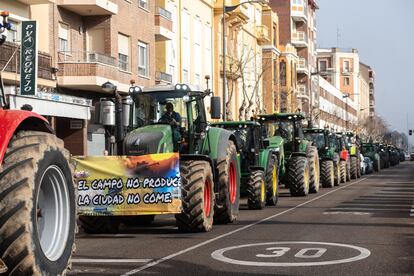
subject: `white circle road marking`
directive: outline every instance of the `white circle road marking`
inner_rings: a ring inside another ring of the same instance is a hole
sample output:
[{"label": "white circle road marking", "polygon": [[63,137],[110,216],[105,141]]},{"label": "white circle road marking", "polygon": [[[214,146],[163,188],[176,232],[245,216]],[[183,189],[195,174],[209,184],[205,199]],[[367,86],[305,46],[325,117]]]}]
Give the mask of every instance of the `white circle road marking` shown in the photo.
[{"label": "white circle road marking", "polygon": [[290,212],[305,205],[324,197],[328,195],[363,181],[371,177],[372,176],[368,176],[359,180],[333,190],[307,201],[300,204],[296,206],[281,212],[275,214],[255,222],[234,230],[218,236],[195,245],[168,255],[157,260],[155,260],[142,266],[128,272],[121,276],[125,276],[132,275],[152,267],[183,254],[187,253],[205,245],[212,243],[223,238],[245,230],[250,228],[261,223],[282,215],[286,213]]},{"label": "white circle road marking", "polygon": [[[279,267],[312,266],[317,266],[338,264],[352,262],[364,259],[370,256],[371,253],[368,249],[351,245],[337,243],[321,242],[295,241],[287,241],[285,242],[271,242],[263,243],[247,244],[229,247],[221,249],[215,251],[210,255],[215,259],[224,262],[237,265],[254,266]],[[353,257],[344,259],[327,261],[313,262],[294,262],[290,263],[274,262],[266,262],[244,261],[232,259],[224,256],[224,253],[231,250],[249,247],[268,245],[288,245],[290,244],[301,244],[324,245],[350,248],[360,252],[358,256]]]}]

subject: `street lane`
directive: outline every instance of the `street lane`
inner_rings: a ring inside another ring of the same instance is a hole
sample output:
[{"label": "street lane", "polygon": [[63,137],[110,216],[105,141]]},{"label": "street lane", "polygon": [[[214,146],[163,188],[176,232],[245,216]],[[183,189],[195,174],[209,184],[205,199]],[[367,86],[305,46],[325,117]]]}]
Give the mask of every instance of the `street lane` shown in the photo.
[{"label": "street lane", "polygon": [[[186,234],[178,233],[174,226],[174,219],[170,216],[157,218],[154,224],[149,227],[133,228],[124,228],[119,235],[93,235],[79,234],[77,240],[77,251],[71,275],[135,275],[146,274],[191,275],[227,275],[232,274],[255,275],[260,274],[301,275],[311,273],[321,275],[341,274],[346,275],[374,275],[389,274],[408,275],[414,273],[414,223],[412,215],[414,192],[414,163],[406,162],[398,166],[333,189],[321,189],[318,194],[302,198],[293,198],[288,195],[287,190],[283,190],[278,206],[260,211],[252,211],[243,206],[237,223],[229,225],[216,225],[211,233]],[[226,251],[226,248],[240,246]],[[316,265],[310,263],[321,263]]]}]

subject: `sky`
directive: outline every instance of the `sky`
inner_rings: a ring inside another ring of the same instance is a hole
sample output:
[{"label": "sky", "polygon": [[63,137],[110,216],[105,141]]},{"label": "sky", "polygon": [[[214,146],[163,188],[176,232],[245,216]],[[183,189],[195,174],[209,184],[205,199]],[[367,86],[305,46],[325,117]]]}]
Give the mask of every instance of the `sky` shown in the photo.
[{"label": "sky", "polygon": [[[317,0],[319,7],[317,14],[317,47],[328,47],[357,48],[360,56],[360,61],[371,66],[375,72],[376,113],[387,121],[391,129],[407,133],[407,113],[409,128],[414,129],[414,31],[412,27],[413,23],[414,0]],[[339,45],[337,45],[337,29],[339,29]],[[414,137],[409,140],[414,143]]]}]

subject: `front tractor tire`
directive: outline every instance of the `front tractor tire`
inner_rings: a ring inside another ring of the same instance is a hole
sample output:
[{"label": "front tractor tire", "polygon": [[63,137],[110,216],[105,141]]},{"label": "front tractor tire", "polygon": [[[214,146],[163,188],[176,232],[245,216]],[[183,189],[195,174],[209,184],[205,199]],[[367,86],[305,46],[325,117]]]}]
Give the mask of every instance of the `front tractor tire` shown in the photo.
[{"label": "front tractor tire", "polygon": [[323,160],[321,163],[321,179],[322,187],[327,188],[333,188],[335,184],[335,179],[334,162],[331,160]]},{"label": "front tractor tire", "polygon": [[216,202],[215,207],[214,219],[216,223],[231,223],[235,221],[238,215],[239,211],[240,185],[237,169],[238,168],[237,153],[235,145],[232,141],[228,141],[227,146],[226,153],[224,157],[218,159],[217,162],[218,184],[219,184],[218,191],[218,202]]},{"label": "front tractor tire", "polygon": [[287,180],[291,196],[305,196],[309,194],[310,171],[307,157],[301,156],[292,156],[289,161],[287,175]]},{"label": "front tractor tire", "polygon": [[266,204],[269,206],[274,206],[276,205],[278,200],[279,186],[279,173],[278,158],[275,154],[271,154],[269,157],[268,165],[266,173]]},{"label": "front tractor tire", "polygon": [[70,265],[74,244],[76,225],[76,201],[72,167],[69,163],[69,152],[64,149],[62,140],[49,133],[34,131],[20,131],[10,140],[0,172],[0,257],[7,264],[9,275],[64,275]]},{"label": "front tractor tire", "polygon": [[266,186],[264,178],[264,174],[263,171],[252,171],[250,174],[249,181],[248,179],[247,185],[248,205],[249,209],[258,210],[260,210],[264,208],[266,203]]},{"label": "front tractor tire", "polygon": [[316,193],[319,191],[320,179],[320,174],[319,159],[318,152],[316,147],[312,146],[309,150],[308,154],[307,154],[309,162],[310,175],[309,186],[309,193]]},{"label": "front tractor tire", "polygon": [[345,160],[341,160],[340,163],[340,181],[341,183],[345,183],[347,180],[347,162]]},{"label": "front tractor tire", "polygon": [[186,232],[207,232],[211,230],[213,225],[214,209],[214,183],[212,169],[210,165],[207,161],[199,161],[191,160],[189,161],[181,161],[180,166],[180,170],[182,182],[182,213],[176,215],[176,221],[179,231]]}]

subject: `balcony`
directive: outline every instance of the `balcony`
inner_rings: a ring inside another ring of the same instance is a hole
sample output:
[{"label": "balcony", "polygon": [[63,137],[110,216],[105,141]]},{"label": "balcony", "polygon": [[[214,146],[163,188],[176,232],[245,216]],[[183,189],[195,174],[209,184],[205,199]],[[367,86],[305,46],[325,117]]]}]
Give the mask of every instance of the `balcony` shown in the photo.
[{"label": "balcony", "polygon": [[118,67],[117,59],[111,56],[99,53],[82,51],[72,51],[70,52],[58,52],[58,63],[59,67],[58,76],[58,82],[59,86],[79,90],[86,90],[102,92],[101,85],[107,81],[110,81],[117,85],[119,90],[123,92],[127,92],[129,88],[128,84],[131,79],[131,73],[120,71]]},{"label": "balcony", "polygon": [[291,16],[294,21],[298,21],[307,22],[307,6],[303,5],[299,5],[293,4],[291,6]]},{"label": "balcony", "polygon": [[[240,76],[240,68],[239,63],[237,58],[229,55],[226,55],[226,77],[234,80],[239,78]],[[223,74],[223,57],[224,56],[220,55],[220,72],[222,76]]]},{"label": "balcony", "polygon": [[118,5],[108,0],[58,0],[58,6],[62,7],[73,12],[82,16],[110,15],[116,15],[118,12]]},{"label": "balcony", "polygon": [[305,32],[301,31],[296,31],[298,32],[292,32],[292,34],[291,43],[296,47],[308,47],[307,35]]},{"label": "balcony", "polygon": [[307,87],[304,85],[298,85],[297,88],[297,97],[300,98],[304,98],[309,99],[309,95],[307,93]]},{"label": "balcony", "polygon": [[170,12],[165,9],[161,7],[156,7],[156,11],[154,19],[155,27],[155,35],[156,41],[164,41],[171,40],[174,38],[174,34],[172,32],[172,16],[171,12]]},{"label": "balcony", "polygon": [[297,73],[306,74],[310,73],[309,72],[308,66],[307,62],[305,58],[299,58],[297,66]]},{"label": "balcony", "polygon": [[335,73],[335,69],[333,68],[323,67],[325,68],[319,68],[319,74],[325,76],[325,75],[329,75]]},{"label": "balcony", "polygon": [[[249,14],[248,9],[246,5],[240,5],[239,7],[232,11],[227,14],[231,17],[236,17],[242,20],[242,21],[246,21],[249,20]],[[229,1],[226,1],[226,5],[229,6],[234,6],[240,4],[241,1],[239,0],[233,0]]]},{"label": "balcony", "polygon": [[20,2],[26,5],[30,5],[43,4],[53,3],[56,1],[54,0],[17,0],[17,2]]},{"label": "balcony", "polygon": [[269,33],[268,27],[264,25],[259,25],[261,26],[256,26],[255,33],[257,40],[259,45],[264,45],[262,44],[268,43],[270,42]]},{"label": "balcony", "polygon": [[164,72],[156,71],[155,74],[155,80],[157,84],[171,84],[172,82],[172,75]]},{"label": "balcony", "polygon": [[[0,48],[0,67],[4,71],[2,76],[5,81],[12,81],[19,80],[19,77],[16,78],[16,75],[20,75],[20,47],[16,44],[9,42],[5,42]],[[52,73],[52,59],[50,55],[43,53],[38,52],[38,84],[48,86],[55,86],[54,83]]]},{"label": "balcony", "polygon": [[372,77],[370,77],[369,80],[370,83],[374,83],[374,78]]}]

